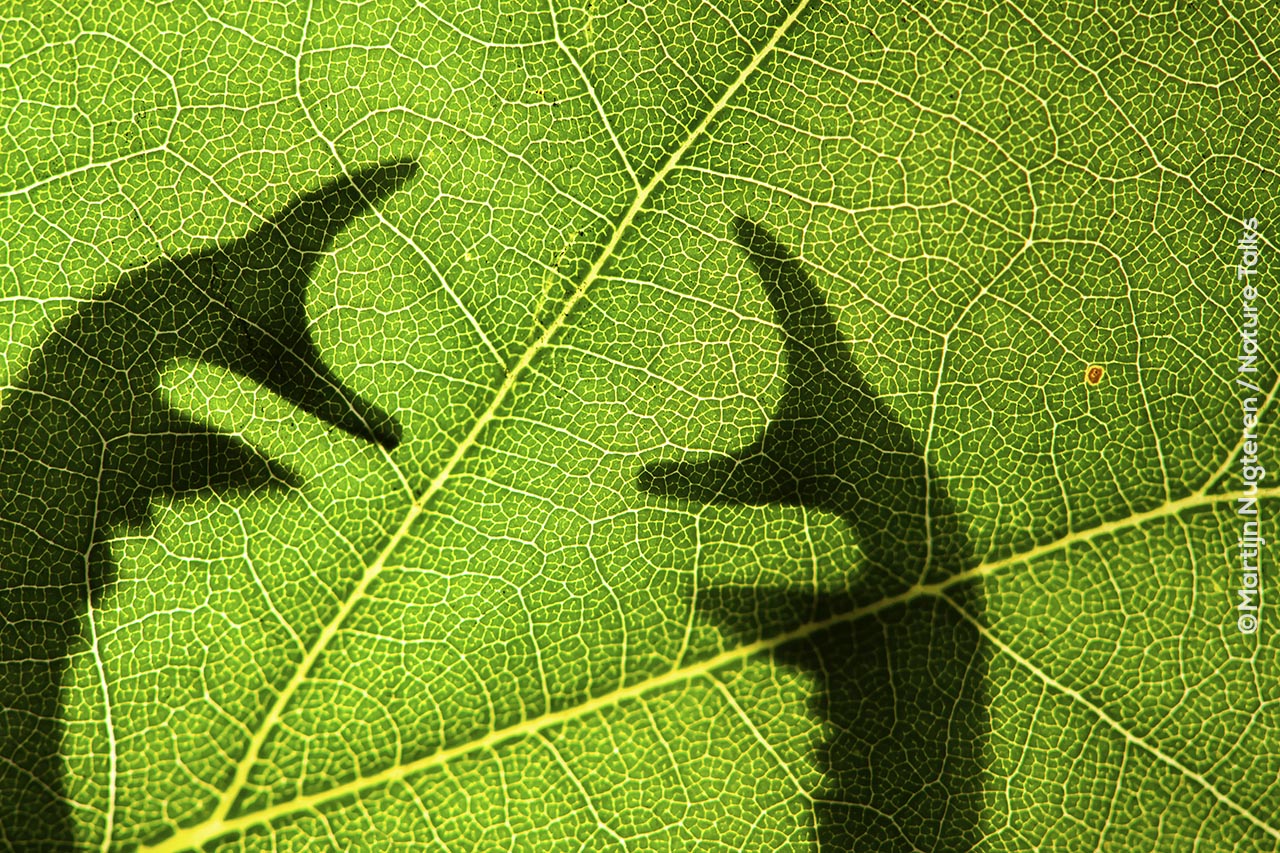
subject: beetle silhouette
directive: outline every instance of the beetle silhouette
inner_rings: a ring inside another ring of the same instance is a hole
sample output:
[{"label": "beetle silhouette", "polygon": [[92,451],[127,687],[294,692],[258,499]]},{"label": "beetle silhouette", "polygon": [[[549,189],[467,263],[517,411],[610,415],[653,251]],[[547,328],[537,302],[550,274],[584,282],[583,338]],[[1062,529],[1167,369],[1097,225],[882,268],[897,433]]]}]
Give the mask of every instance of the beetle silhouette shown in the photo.
[{"label": "beetle silhouette", "polygon": [[125,275],[105,294],[87,300],[46,338],[0,409],[0,849],[57,851],[74,848],[71,815],[63,794],[58,690],[86,603],[112,582],[108,540],[113,530],[147,525],[152,501],[158,497],[280,489],[301,485],[296,475],[234,435],[219,432],[172,409],[163,398],[159,377],[166,364],[177,357],[201,360],[251,378],[312,415],[356,437],[392,450],[401,438],[396,420],[345,387],[325,364],[312,335],[304,304],[312,270],[336,237],[353,219],[396,190],[416,172],[416,162],[403,160],[378,164],[343,176],[305,194],[242,239],[175,259],[164,258]]},{"label": "beetle silhouette", "polygon": [[801,264],[761,225],[738,217],[735,239],[759,274],[782,332],[787,377],[777,411],[754,442],[734,452],[649,464],[638,473],[637,489],[654,495],[702,503],[754,506],[774,504],[806,507],[839,515],[856,535],[864,560],[847,593],[830,593],[808,588],[721,586],[699,591],[698,606],[724,631],[744,644],[831,620],[829,626],[777,648],[774,659],[800,667],[820,682],[811,707],[824,722],[829,736],[817,753],[824,782],[814,801],[820,850],[966,851],[980,841],[981,753],[989,728],[984,696],[985,652],[975,628],[959,611],[982,614],[982,591],[973,585],[947,588],[947,599],[924,593],[852,622],[832,618],[904,593],[918,585],[942,582],[975,565],[973,552],[954,505],[913,434],[880,399],[865,378],[822,293]]}]

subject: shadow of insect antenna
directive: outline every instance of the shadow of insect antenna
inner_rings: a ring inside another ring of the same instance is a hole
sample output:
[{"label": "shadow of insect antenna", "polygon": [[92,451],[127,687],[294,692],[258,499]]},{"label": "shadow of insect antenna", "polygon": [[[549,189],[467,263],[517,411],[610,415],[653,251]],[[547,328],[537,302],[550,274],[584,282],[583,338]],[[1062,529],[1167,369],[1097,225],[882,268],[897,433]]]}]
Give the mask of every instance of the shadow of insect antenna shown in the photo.
[{"label": "shadow of insect antenna", "polygon": [[802,265],[762,225],[740,218],[735,223],[737,242],[758,272],[781,329],[787,367],[786,382],[777,411],[756,441],[738,451],[647,465],[638,476],[637,488],[650,494],[707,504],[800,506],[838,515],[858,539],[864,559],[850,588],[834,594],[806,588],[725,586],[699,590],[699,608],[727,633],[745,644],[812,625],[823,626],[775,649],[774,658],[808,671],[818,683],[811,710],[825,723],[825,741],[817,751],[824,783],[813,795],[820,849],[894,851],[959,851],[971,849],[980,837],[982,748],[989,728],[984,695],[986,656],[970,618],[982,617],[981,590],[971,584],[929,589],[974,565],[972,550],[947,491],[915,437],[867,383],[822,294]]},{"label": "shadow of insect antenna", "polygon": [[312,415],[360,439],[395,448],[401,432],[394,419],[347,388],[324,363],[305,311],[306,291],[315,265],[350,221],[396,190],[417,171],[408,160],[380,164],[342,177],[300,197],[244,238],[176,259],[162,259],[126,275],[106,294],[86,300],[43,341],[0,410],[0,846],[18,850],[59,851],[75,849],[72,816],[64,794],[59,693],[68,658],[78,638],[85,607],[114,581],[109,546],[113,529],[147,526],[152,502],[168,497],[286,489],[300,485],[297,475],[239,438],[189,418],[166,402],[160,383],[161,371],[174,358],[198,359],[251,378]]}]

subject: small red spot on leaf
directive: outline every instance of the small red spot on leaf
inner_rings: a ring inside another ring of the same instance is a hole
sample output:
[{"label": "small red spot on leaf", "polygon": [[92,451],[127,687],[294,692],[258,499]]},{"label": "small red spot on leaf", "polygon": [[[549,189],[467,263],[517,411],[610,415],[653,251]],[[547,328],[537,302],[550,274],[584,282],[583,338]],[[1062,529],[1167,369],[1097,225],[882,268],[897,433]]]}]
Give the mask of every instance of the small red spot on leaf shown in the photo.
[{"label": "small red spot on leaf", "polygon": [[1085,375],[1086,382],[1091,386],[1095,386],[1099,384],[1104,374],[1104,368],[1099,365],[1092,365],[1087,368]]}]

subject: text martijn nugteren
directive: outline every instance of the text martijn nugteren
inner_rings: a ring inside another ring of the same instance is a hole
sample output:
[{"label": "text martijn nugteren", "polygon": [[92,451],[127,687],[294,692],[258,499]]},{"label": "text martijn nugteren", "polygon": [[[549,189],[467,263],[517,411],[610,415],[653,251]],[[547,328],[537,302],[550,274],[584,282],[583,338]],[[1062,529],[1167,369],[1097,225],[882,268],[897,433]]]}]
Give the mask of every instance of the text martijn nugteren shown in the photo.
[{"label": "text martijn nugteren", "polygon": [[1259,363],[1259,285],[1257,281],[1259,255],[1257,218],[1244,220],[1244,230],[1236,245],[1239,253],[1236,276],[1241,288],[1240,339],[1236,383],[1246,391],[1242,401],[1242,436],[1240,462],[1241,493],[1237,500],[1237,513],[1242,519],[1239,539],[1240,583],[1237,592],[1237,626],[1241,633],[1254,634],[1258,631],[1261,605],[1261,563],[1262,547],[1266,541],[1261,535],[1259,485],[1266,475],[1260,456],[1258,433],[1259,408],[1266,397],[1255,381]]}]

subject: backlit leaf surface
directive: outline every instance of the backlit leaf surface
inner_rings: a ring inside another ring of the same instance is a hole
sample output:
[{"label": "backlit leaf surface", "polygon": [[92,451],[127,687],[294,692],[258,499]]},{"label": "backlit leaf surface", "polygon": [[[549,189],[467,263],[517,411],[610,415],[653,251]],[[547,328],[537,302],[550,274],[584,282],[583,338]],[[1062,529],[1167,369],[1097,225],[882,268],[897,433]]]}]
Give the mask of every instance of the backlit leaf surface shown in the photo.
[{"label": "backlit leaf surface", "polygon": [[[655,4],[120,3],[69,9],[10,3],[0,19],[0,314],[5,330],[0,423],[19,447],[41,424],[3,421],[32,366],[92,297],[125,290],[139,271],[237,243],[304,196],[378,164],[417,162],[417,172],[364,208],[311,260],[305,306],[318,352],[339,383],[400,426],[398,447],[335,429],[206,349],[164,359],[158,385],[164,404],[244,454],[241,487],[153,489],[142,510],[106,520],[48,460],[5,457],[5,593],[15,603],[40,584],[20,570],[18,520],[35,505],[111,528],[95,559],[111,571],[69,624],[57,704],[60,768],[10,765],[0,777],[0,849],[305,850],[1276,850],[1280,845],[1278,634],[1236,631],[1240,387],[1233,384],[1240,318],[1235,245],[1247,217],[1259,218],[1265,312],[1280,142],[1276,32],[1262,4],[1151,6],[664,2]],[[1264,320],[1260,396],[1266,447],[1276,379]],[[36,819],[4,805],[34,784],[57,806]],[[0,711],[10,754],[33,722],[13,707]],[[0,661],[14,673],[32,662],[10,631]],[[749,458],[809,471],[788,486]]]}]

